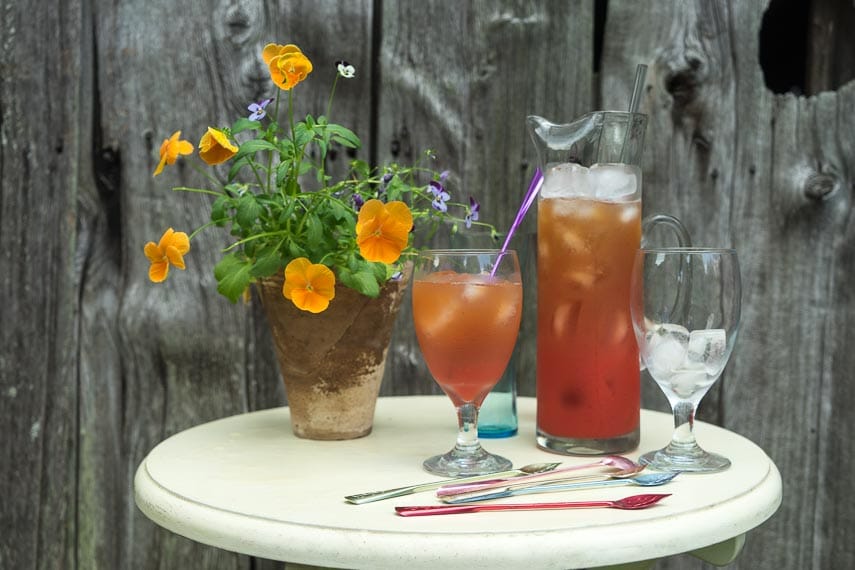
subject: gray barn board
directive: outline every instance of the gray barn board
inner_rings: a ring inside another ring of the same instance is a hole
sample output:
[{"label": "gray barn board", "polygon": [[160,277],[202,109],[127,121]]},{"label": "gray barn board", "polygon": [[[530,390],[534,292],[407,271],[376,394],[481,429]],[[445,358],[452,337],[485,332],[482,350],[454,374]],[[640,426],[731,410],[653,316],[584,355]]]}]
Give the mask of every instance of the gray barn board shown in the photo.
[{"label": "gray barn board", "polygon": [[[374,162],[410,160],[432,148],[438,168],[451,170],[451,190],[480,198],[483,216],[507,228],[537,162],[523,122],[529,113],[563,121],[597,108],[626,108],[636,63],[650,65],[641,109],[650,115],[644,164],[644,214],[667,212],[682,218],[699,244],[736,247],[744,270],[743,322],[740,340],[724,376],[703,402],[699,416],[752,439],[770,454],[784,477],[784,503],[773,518],[751,534],[735,568],[855,568],[855,505],[846,473],[854,471],[855,337],[855,222],[852,204],[855,184],[855,10],[851,0],[813,0],[806,4],[805,93],[774,93],[767,85],[759,53],[768,1],[420,0],[166,1],[0,0],[0,356],[0,569],[282,568],[282,564],[206,547],[158,528],[133,503],[133,471],[156,444],[178,431],[217,418],[286,403],[260,304],[232,305],[217,294],[211,269],[228,240],[221,232],[205,231],[194,240],[185,270],[158,287],[149,283],[142,247],[169,226],[191,229],[208,220],[208,201],[201,195],[172,193],[170,186],[200,184],[198,173],[181,161],[153,179],[160,141],[179,128],[194,142],[208,125],[227,124],[269,90],[260,51],[267,42],[296,43],[312,58],[316,71],[297,90],[298,114],[323,109],[337,59],[356,65],[356,79],[339,83],[332,118],[358,132],[365,146],[355,153],[338,152],[330,167],[341,173],[352,156]],[[381,394],[385,395],[439,393],[422,362],[405,307],[398,321]],[[534,395],[535,328],[529,313],[523,327],[517,371],[522,395]],[[644,377],[644,406],[665,411],[665,399],[649,379]],[[686,569],[706,567],[690,556],[678,556],[657,567]]]}]

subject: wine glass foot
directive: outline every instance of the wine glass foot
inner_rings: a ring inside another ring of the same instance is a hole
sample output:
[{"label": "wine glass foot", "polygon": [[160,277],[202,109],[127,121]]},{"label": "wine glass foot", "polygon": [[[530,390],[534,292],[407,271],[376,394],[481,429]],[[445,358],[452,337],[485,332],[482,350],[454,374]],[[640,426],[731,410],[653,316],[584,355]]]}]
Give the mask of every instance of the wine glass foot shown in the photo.
[{"label": "wine glass foot", "polygon": [[668,447],[643,454],[639,459],[639,463],[654,469],[664,471],[692,472],[699,473],[711,473],[725,470],[731,466],[730,460],[720,455],[706,451],[697,446],[687,450],[674,451]]},{"label": "wine glass foot", "polygon": [[460,453],[456,448],[445,454],[434,456],[424,461],[423,466],[425,470],[433,474],[449,477],[462,477],[488,474],[512,469],[512,462],[504,457],[491,454],[480,448],[475,453]]}]

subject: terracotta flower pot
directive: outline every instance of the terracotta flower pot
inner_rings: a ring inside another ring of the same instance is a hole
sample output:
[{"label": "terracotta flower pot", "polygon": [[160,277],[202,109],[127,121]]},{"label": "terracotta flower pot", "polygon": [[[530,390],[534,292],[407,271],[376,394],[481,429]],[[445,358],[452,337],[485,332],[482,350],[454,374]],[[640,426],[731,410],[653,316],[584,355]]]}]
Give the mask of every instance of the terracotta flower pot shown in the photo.
[{"label": "terracotta flower pot", "polygon": [[384,372],[386,355],[390,343],[392,330],[407,284],[407,279],[387,282],[378,297],[373,299],[341,285],[336,286],[336,295],[325,312],[314,314],[300,310],[282,295],[282,274],[259,281],[258,287],[273,339],[290,409],[292,431],[300,438],[323,440],[353,439],[368,435],[372,430],[375,406]]}]

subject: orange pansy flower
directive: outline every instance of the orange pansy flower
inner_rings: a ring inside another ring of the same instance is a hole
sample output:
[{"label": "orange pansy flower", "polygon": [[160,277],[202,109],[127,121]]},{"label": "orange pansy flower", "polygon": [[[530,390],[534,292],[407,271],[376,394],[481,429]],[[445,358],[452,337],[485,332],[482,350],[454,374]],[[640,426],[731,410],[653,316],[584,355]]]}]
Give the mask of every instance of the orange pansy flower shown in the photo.
[{"label": "orange pansy flower", "polygon": [[304,256],[291,261],[284,270],[285,280],[283,287],[283,296],[292,301],[297,308],[314,313],[319,313],[327,309],[331,300],[335,297],[335,275],[329,268],[322,264],[314,264]]},{"label": "orange pansy flower", "polygon": [[306,78],[308,74],[312,72],[313,66],[309,59],[305,56],[297,46],[290,44],[284,46],[271,43],[263,48],[262,55],[264,62],[268,65],[271,78],[276,85],[286,91],[291,89]]},{"label": "orange pansy flower", "polygon": [[225,133],[209,126],[199,143],[199,156],[209,165],[216,165],[226,161],[237,153],[238,149],[228,138]]},{"label": "orange pansy flower", "polygon": [[413,220],[411,212],[405,203],[400,201],[393,201],[386,204],[379,200],[373,199],[366,202],[359,211],[358,220],[356,225],[357,241],[362,257],[368,261],[374,262],[393,263],[399,258],[402,251],[408,244],[410,231],[413,226]]},{"label": "orange pansy flower", "polygon": [[190,249],[190,242],[187,234],[183,232],[176,232],[170,227],[162,236],[158,244],[149,241],[144,248],[145,255],[151,263],[149,271],[149,277],[152,282],[159,283],[165,280],[168,274],[170,264],[181,270],[185,269],[183,257]]},{"label": "orange pansy flower", "polygon": [[171,137],[164,140],[160,148],[160,161],[152,176],[157,176],[162,172],[163,168],[166,164],[174,164],[180,155],[185,155],[192,154],[193,150],[192,144],[188,141],[184,140],[180,140],[181,131],[180,130],[173,133]]}]

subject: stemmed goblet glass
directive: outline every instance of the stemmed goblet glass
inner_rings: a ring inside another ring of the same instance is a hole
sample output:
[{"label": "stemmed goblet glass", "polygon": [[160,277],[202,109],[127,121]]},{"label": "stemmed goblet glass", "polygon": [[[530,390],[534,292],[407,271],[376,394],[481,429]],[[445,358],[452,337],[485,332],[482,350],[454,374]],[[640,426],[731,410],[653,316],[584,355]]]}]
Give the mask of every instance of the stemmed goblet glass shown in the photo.
[{"label": "stemmed goblet glass", "polygon": [[673,411],[675,427],[671,441],[665,448],[641,455],[640,462],[656,469],[671,471],[711,472],[727,469],[731,462],[723,456],[705,451],[698,445],[693,432],[695,411],[701,400],[721,374],[732,352],[739,328],[741,309],[741,285],[739,265],[736,250],[730,249],[683,248],[643,248],[636,254],[631,287],[631,315],[642,363],[667,397]]},{"label": "stemmed goblet glass", "polygon": [[521,318],[522,288],[518,259],[515,250],[425,250],[415,259],[412,296],[414,324],[419,346],[432,376],[456,407],[458,418],[458,434],[455,446],[447,453],[429,458],[422,465],[431,473],[452,477],[488,474],[509,469],[512,463],[505,458],[490,454],[481,447],[477,434],[477,418],[480,405],[502,375],[511,357],[517,338]]}]

